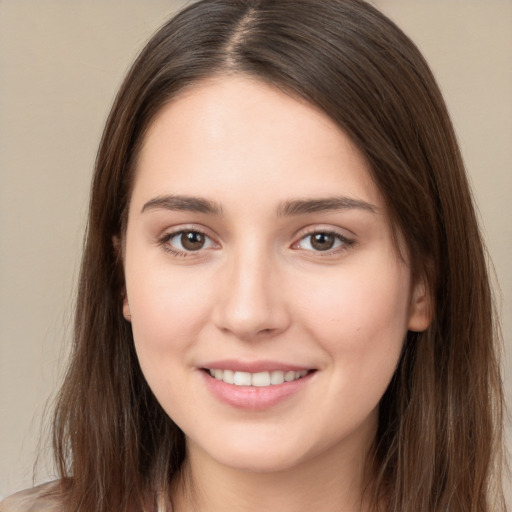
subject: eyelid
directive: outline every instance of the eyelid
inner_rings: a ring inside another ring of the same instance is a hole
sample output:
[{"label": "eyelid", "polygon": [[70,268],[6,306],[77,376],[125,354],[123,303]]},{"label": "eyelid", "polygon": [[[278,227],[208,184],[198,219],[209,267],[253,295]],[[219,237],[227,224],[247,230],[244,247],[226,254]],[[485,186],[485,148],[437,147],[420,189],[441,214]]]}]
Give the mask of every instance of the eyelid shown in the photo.
[{"label": "eyelid", "polygon": [[[209,232],[209,230],[197,225],[180,225],[163,231],[163,233],[157,237],[157,243],[162,246],[165,251],[177,256],[188,257],[198,256],[208,250],[215,248],[219,248],[220,244],[216,240]],[[186,232],[195,232],[203,235],[212,243],[214,247],[201,248],[195,251],[191,250],[182,250],[178,248],[174,248],[169,242],[175,237]]]},{"label": "eyelid", "polygon": [[[292,245],[292,249],[303,250],[321,256],[330,256],[347,250],[356,243],[355,237],[349,237],[342,233],[337,229],[331,226],[309,226],[311,227],[305,228],[298,233],[296,240]],[[336,247],[323,251],[311,249],[303,249],[299,246],[300,242],[309,236],[315,235],[316,234],[324,234],[333,235],[338,240],[342,242],[341,244]]]},{"label": "eyelid", "polygon": [[[157,237],[157,243],[162,246],[164,250],[176,256],[191,257],[197,257],[201,255],[206,251],[213,249],[218,249],[221,247],[215,236],[212,236],[209,229],[194,223],[193,225],[178,225],[164,230],[162,234]],[[341,228],[330,226],[315,225],[307,227],[300,230],[291,246],[292,249],[301,250],[320,256],[326,257],[336,255],[337,253],[346,251],[356,243],[355,237],[350,237],[341,232]],[[171,245],[169,241],[181,234],[188,232],[195,232],[200,233],[206,237],[210,242],[212,246],[195,250],[182,250]],[[315,234],[324,234],[333,235],[341,244],[329,249],[324,250],[306,249],[298,246],[304,239]]]}]

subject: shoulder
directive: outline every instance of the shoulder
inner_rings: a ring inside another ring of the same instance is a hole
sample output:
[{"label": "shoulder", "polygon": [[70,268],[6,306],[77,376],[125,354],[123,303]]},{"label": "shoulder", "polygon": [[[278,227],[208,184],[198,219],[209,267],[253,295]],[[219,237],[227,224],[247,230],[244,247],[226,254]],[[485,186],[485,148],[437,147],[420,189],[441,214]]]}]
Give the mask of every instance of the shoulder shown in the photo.
[{"label": "shoulder", "polygon": [[30,489],[21,491],[10,496],[0,503],[0,512],[62,512],[62,508],[60,505],[60,500],[58,494],[60,486],[58,482],[49,482]]}]

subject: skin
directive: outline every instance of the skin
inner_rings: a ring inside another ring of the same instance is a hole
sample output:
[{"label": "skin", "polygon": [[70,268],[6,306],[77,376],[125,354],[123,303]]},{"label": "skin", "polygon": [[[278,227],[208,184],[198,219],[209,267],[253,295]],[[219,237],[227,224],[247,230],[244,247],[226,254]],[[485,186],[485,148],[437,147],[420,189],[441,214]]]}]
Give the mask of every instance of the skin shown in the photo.
[{"label": "skin", "polygon": [[[126,288],[123,312],[132,325],[136,349],[145,378],[164,409],[187,435],[187,457],[183,473],[194,486],[195,505],[200,511],[239,510],[319,511],[360,510],[365,459],[375,434],[379,402],[395,370],[407,330],[424,330],[429,324],[427,297],[421,283],[412,283],[408,263],[399,257],[394,245],[383,200],[358,149],[325,113],[260,81],[238,75],[208,80],[189,88],[161,111],[147,134],[137,166],[123,248]],[[226,404],[211,392],[203,369],[208,362],[226,360],[249,363],[271,361],[314,370],[297,391],[274,405],[257,410]],[[335,208],[306,211],[290,208],[290,202],[335,198],[346,198]],[[184,251],[181,232],[203,232],[205,244],[197,250]],[[332,249],[317,250],[310,233],[334,233]],[[178,512],[191,507],[183,485],[177,483],[173,503]],[[203,203],[169,200],[178,196],[206,200],[219,211],[196,211]]]}]

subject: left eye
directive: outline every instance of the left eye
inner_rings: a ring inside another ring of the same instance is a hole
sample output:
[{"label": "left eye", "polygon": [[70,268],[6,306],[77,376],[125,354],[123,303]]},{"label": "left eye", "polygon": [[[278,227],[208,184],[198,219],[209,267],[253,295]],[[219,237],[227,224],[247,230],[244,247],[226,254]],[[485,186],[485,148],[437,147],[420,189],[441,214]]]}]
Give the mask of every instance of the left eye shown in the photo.
[{"label": "left eye", "polygon": [[317,232],[315,233],[309,234],[301,239],[295,246],[299,248],[312,251],[323,252],[338,248],[344,245],[349,245],[350,241],[338,234],[330,232]]},{"label": "left eye", "polygon": [[181,231],[167,236],[165,242],[173,248],[173,249],[184,252],[191,252],[209,248],[214,246],[214,242],[209,237],[203,233],[198,231],[188,230],[190,231]]}]

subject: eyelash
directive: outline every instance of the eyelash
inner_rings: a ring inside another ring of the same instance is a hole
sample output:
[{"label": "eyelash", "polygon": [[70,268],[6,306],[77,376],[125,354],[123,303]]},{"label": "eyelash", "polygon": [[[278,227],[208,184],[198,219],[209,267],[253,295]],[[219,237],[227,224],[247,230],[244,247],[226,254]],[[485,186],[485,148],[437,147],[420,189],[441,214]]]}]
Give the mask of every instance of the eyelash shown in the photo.
[{"label": "eyelash", "polygon": [[309,245],[312,246],[312,236],[319,235],[330,236],[334,237],[334,244],[340,242],[338,246],[324,250],[305,249],[306,251],[314,253],[315,256],[326,257],[333,256],[346,251],[357,242],[354,240],[346,237],[334,231],[317,229],[304,233],[298,241],[293,244],[292,248],[301,249],[297,246],[303,241],[309,238]]},{"label": "eyelash", "polygon": [[[327,230],[315,230],[303,234],[299,240],[292,245],[292,249],[300,249],[299,244],[304,240],[309,238],[311,247],[311,237],[318,235],[333,236],[335,239],[334,243],[339,242],[338,246],[324,250],[305,249],[306,251],[314,253],[322,257],[332,256],[339,253],[347,250],[355,244],[355,240],[346,237],[336,232]],[[178,257],[190,257],[197,253],[201,252],[206,249],[202,247],[197,250],[182,250],[176,249],[169,243],[172,239],[187,233],[199,234],[205,237],[212,245],[216,243],[203,230],[197,229],[182,229],[168,233],[161,237],[158,242],[166,252]]]},{"label": "eyelash", "polygon": [[175,256],[182,257],[190,257],[194,255],[194,253],[200,253],[205,248],[201,248],[195,251],[191,250],[185,250],[175,249],[170,243],[171,240],[176,237],[181,236],[186,233],[190,233],[199,234],[205,237],[205,239],[216,245],[212,238],[203,231],[199,229],[196,228],[192,229],[180,229],[180,230],[167,233],[162,237],[158,241],[165,251]]}]

